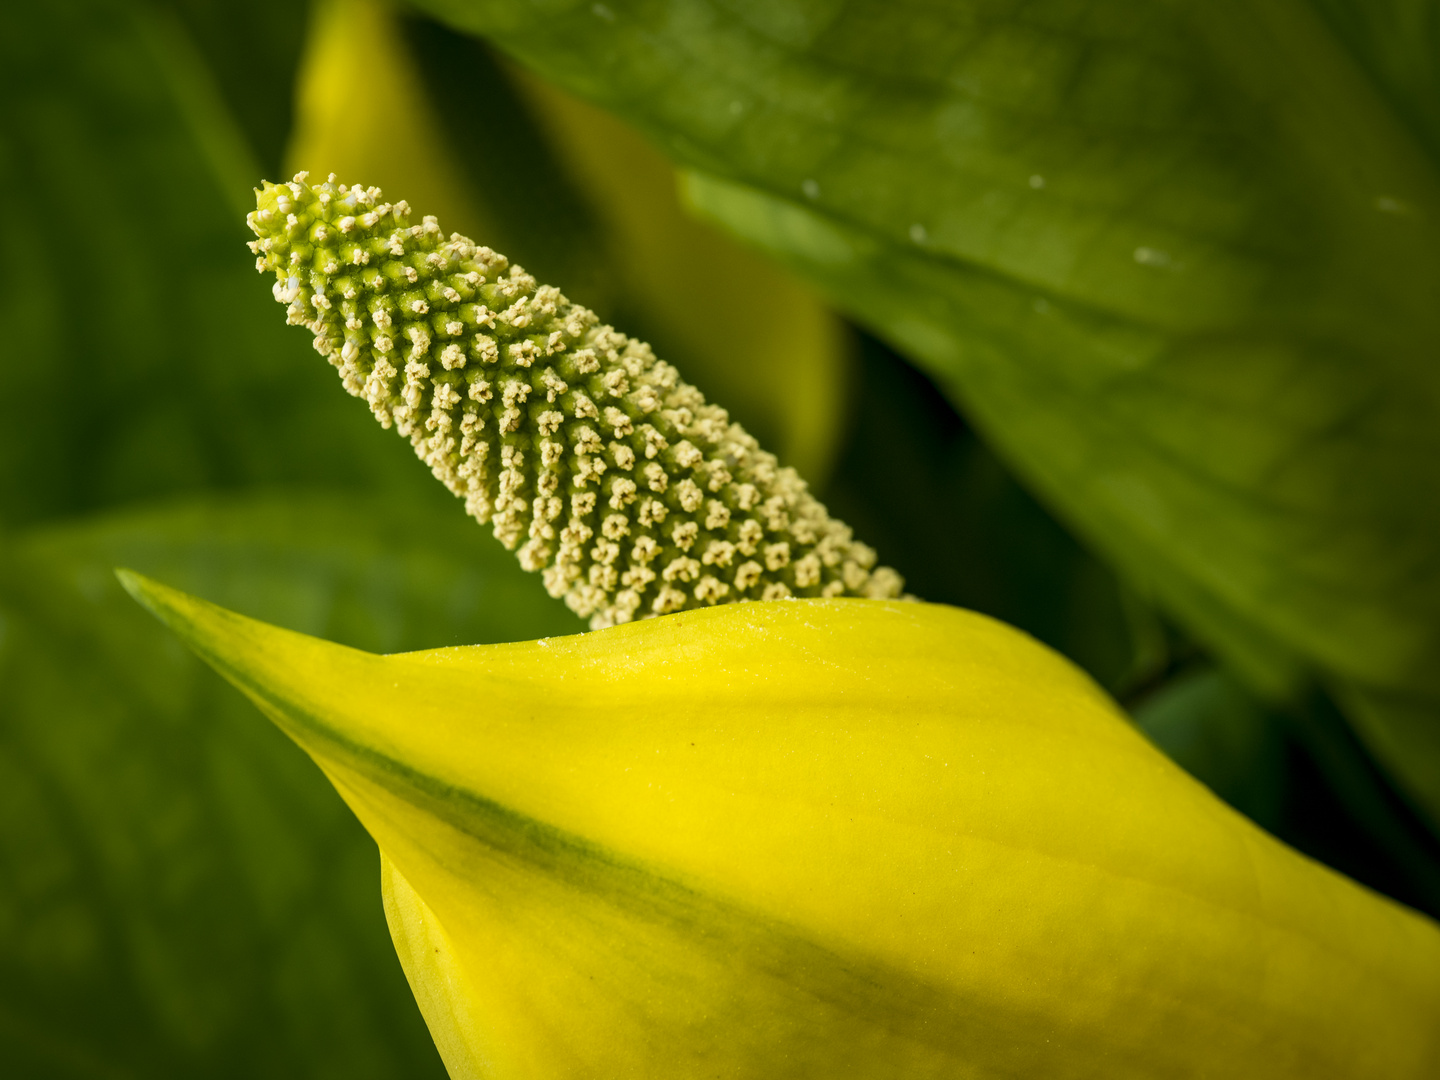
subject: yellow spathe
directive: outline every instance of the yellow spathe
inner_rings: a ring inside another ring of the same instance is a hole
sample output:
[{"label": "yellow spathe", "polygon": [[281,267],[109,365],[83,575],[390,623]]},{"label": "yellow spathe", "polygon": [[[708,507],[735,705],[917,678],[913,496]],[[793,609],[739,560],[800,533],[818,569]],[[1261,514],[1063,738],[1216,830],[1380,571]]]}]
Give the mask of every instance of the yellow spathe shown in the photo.
[{"label": "yellow spathe", "polygon": [[1278,1077],[1429,1078],[1440,1074],[1440,927],[1289,850],[1234,813],[1156,752],[1080,671],[1024,635],[972,612],[915,603],[843,600],[729,605],[548,641],[377,657],[258,623],[127,574],[130,589],[314,756],[381,846],[386,907],[397,949],[453,1077],[543,1078]]}]

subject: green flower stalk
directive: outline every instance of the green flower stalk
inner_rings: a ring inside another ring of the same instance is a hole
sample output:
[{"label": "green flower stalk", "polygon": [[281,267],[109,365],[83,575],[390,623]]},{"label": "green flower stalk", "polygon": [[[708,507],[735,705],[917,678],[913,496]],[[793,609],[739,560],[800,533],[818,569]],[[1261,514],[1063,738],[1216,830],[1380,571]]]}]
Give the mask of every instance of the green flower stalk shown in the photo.
[{"label": "green flower stalk", "polygon": [[805,483],[642,343],[627,337],[495,252],[455,233],[446,238],[433,216],[412,227],[406,202],[382,203],[380,190],[327,182],[312,186],[302,172],[289,184],[263,184],[249,222],[259,271],[276,273],[274,296],[287,307],[288,320],[313,331],[315,348],[337,368],[348,392],[367,401],[378,421],[409,439],[417,454],[519,560],[594,628],[721,602],[808,597],[897,597],[903,580],[808,493]]}]

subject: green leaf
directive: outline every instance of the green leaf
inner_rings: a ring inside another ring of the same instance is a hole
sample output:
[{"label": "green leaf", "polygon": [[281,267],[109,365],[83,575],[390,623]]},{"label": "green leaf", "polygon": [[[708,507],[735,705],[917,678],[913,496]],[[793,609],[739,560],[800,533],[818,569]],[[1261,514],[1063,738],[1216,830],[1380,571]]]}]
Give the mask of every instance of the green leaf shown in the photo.
[{"label": "green leaf", "polygon": [[1399,114],[1427,146],[1432,157],[1440,150],[1440,65],[1435,61],[1440,52],[1440,7],[1431,0],[1314,0],[1314,4]]},{"label": "green leaf", "polygon": [[0,322],[7,330],[0,375],[10,406],[0,434],[0,520],[12,526],[174,493],[263,482],[328,483],[433,487],[427,477],[344,396],[303,339],[274,318],[274,302],[243,246],[249,236],[237,207],[256,179],[249,149],[180,23],[141,5],[99,0],[64,0],[54,3],[7,5],[0,19],[0,194],[10,211],[0,237]]},{"label": "green leaf", "polygon": [[[1440,367],[1433,362],[1440,343],[1440,178],[1421,138],[1423,108],[1398,115],[1390,102],[1419,100],[1434,61],[1407,82],[1403,62],[1371,63],[1384,77],[1374,84],[1329,24],[1304,4],[971,1],[953,4],[616,0],[605,4],[429,0],[428,9],[492,39],[544,75],[630,118],[698,172],[689,189],[696,206],[799,268],[848,309],[931,371],[1044,498],[1270,695],[1292,695],[1307,678],[1418,699],[1431,729],[1440,713]],[[1395,726],[1370,744],[1440,822],[1440,761]],[[1353,54],[1375,60],[1383,19],[1334,5],[1335,26],[1362,26]]]},{"label": "green leaf", "polygon": [[8,1074],[30,1077],[443,1077],[444,1073],[394,957],[377,894],[376,850],[316,767],[120,591],[111,567],[126,562],[291,626],[381,651],[575,632],[580,624],[458,513],[439,516],[372,499],[317,495],[202,502],[27,533],[5,545],[0,591],[0,1053]]},{"label": "green leaf", "polygon": [[[264,175],[274,175],[279,168],[291,127],[293,88],[306,26],[310,0],[247,0],[243,3],[208,0],[151,0],[182,28],[190,51],[199,57],[204,79],[214,85],[216,96],[242,133]],[[249,212],[250,188],[259,178],[246,176],[243,192]]]}]

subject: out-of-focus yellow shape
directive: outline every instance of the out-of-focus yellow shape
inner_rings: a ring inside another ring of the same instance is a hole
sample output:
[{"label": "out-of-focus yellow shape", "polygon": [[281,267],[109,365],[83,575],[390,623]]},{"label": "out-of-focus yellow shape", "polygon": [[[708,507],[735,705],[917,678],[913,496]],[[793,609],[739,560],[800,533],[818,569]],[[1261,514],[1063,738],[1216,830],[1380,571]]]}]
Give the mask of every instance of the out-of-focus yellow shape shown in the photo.
[{"label": "out-of-focus yellow shape", "polygon": [[851,342],[846,328],[808,286],[683,208],[673,166],[635,131],[611,115],[516,67],[513,74],[560,153],[613,232],[616,254],[647,339],[678,364],[707,395],[741,415],[782,458],[816,486],[827,480],[844,419]]},{"label": "out-of-focus yellow shape", "polygon": [[[687,213],[680,203],[674,167],[641,137],[618,120],[506,64],[505,71],[598,223],[596,233],[580,241],[587,248],[602,236],[605,250],[585,253],[606,266],[600,277],[610,295],[574,297],[645,337],[711,399],[722,402],[768,446],[815,485],[824,485],[842,437],[852,341],[844,325],[811,290],[774,264]],[[415,57],[390,6],[367,0],[321,0],[315,10],[297,89],[295,132],[287,154],[288,170],[364,178],[479,242],[502,248],[528,267],[523,215],[507,213],[508,192],[487,190],[485,177],[468,174],[428,94]],[[513,156],[517,151],[499,140],[492,153]],[[465,107],[483,109],[500,106],[478,100]],[[583,283],[554,280],[563,290]]]},{"label": "out-of-focus yellow shape", "polygon": [[493,212],[470,196],[461,167],[450,150],[389,6],[369,0],[317,0],[311,11],[310,27],[297,79],[293,130],[286,156],[288,174],[304,169],[320,180],[330,173],[366,179],[384,190],[399,193],[447,223],[448,227],[480,239],[494,232]]},{"label": "out-of-focus yellow shape", "polygon": [[1440,927],[1291,851],[1234,813],[1155,751],[1081,672],[1023,634],[964,610],[915,603],[831,600],[721,606],[574,637],[380,657],[257,623],[126,573],[126,586],[312,754],[381,846],[387,915],[401,960],[453,1077],[711,1078],[1187,1077],[1430,1078],[1440,1074]]}]

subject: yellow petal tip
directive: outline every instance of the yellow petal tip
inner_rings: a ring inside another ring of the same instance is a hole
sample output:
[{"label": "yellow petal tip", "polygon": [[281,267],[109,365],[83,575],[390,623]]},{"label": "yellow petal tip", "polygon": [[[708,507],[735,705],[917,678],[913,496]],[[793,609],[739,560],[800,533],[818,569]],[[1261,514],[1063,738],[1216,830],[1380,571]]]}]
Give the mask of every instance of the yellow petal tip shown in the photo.
[{"label": "yellow petal tip", "polygon": [[[224,673],[226,669],[212,643],[213,639],[232,636],[234,628],[254,621],[150,578],[127,568],[115,568],[115,575],[122,586],[133,598],[207,661]],[[222,627],[226,623],[234,624],[228,634]]]},{"label": "yellow petal tip", "polygon": [[128,568],[115,568],[114,572],[118,581],[130,596],[168,626],[171,626],[176,614],[177,605],[174,598],[184,595]]}]

